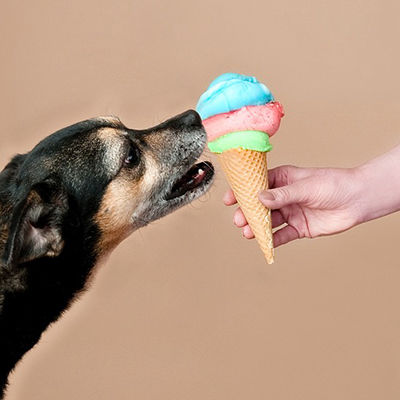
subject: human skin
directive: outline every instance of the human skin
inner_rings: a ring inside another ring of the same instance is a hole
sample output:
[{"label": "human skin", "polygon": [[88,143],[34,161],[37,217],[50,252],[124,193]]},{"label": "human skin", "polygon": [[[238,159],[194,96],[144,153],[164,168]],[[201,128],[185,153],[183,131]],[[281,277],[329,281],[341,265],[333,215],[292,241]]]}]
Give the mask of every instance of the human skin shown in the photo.
[{"label": "human skin", "polygon": [[[292,166],[280,166],[269,171],[269,179],[270,189],[259,193],[259,198],[263,205],[272,209],[272,222],[273,228],[278,228],[274,234],[274,246],[278,247],[291,241],[306,237],[311,238],[343,232],[357,225],[395,212],[400,210],[400,145],[387,153],[355,168],[303,168]],[[253,239],[254,235],[249,226],[242,211],[239,207],[234,214],[234,224],[243,230],[243,236],[248,239]],[[237,203],[233,193],[230,189],[225,195],[223,201],[228,207]]]}]

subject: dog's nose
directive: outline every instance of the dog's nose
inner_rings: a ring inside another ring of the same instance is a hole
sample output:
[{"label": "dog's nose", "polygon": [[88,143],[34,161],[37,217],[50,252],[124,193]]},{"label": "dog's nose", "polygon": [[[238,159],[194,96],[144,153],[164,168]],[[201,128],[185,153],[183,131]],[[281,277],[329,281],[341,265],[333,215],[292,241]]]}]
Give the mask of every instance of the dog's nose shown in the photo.
[{"label": "dog's nose", "polygon": [[184,125],[188,127],[202,127],[202,120],[200,116],[196,111],[192,110],[189,110],[180,115],[180,122]]}]

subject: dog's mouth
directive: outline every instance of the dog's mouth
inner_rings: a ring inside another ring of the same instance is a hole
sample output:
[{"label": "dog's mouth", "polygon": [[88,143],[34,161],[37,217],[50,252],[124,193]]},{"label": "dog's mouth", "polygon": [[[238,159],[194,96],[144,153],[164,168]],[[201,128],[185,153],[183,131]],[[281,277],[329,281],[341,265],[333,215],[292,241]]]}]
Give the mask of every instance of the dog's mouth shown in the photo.
[{"label": "dog's mouth", "polygon": [[166,197],[166,200],[172,200],[180,198],[190,194],[195,194],[204,190],[208,185],[211,181],[214,175],[214,167],[210,162],[206,161],[196,164],[190,168],[188,172],[174,184],[170,192]]}]

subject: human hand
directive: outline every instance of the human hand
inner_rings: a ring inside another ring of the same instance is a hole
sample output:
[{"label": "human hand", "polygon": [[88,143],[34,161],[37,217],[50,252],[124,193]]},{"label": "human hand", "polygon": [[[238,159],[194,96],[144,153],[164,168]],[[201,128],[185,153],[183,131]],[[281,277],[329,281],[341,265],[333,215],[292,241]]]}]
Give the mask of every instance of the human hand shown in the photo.
[{"label": "human hand", "polygon": [[[269,171],[269,181],[270,189],[259,193],[259,198],[263,205],[273,210],[271,214],[273,228],[278,228],[274,234],[274,246],[277,247],[293,240],[305,237],[313,238],[318,236],[335,234],[346,230],[362,222],[362,214],[358,201],[361,189],[361,185],[357,169],[311,168],[300,168],[292,166],[281,166]],[[249,239],[255,238],[242,211],[239,207],[234,214],[234,224],[238,227],[243,229],[243,236]],[[224,202],[228,207],[237,203],[233,193],[230,189],[224,196]]]}]

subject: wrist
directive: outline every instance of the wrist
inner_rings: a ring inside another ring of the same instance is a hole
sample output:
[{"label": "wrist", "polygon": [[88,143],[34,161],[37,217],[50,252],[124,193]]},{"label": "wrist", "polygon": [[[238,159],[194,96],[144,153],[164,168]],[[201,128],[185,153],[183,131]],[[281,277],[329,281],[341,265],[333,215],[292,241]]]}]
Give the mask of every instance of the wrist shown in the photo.
[{"label": "wrist", "polygon": [[355,226],[360,224],[367,221],[366,220],[368,212],[367,207],[367,202],[364,202],[365,196],[368,190],[364,176],[364,171],[359,167],[354,168],[348,168],[344,169],[345,177],[344,189],[347,194],[345,201],[348,210],[351,226]]},{"label": "wrist", "polygon": [[375,205],[371,198],[371,189],[370,185],[371,177],[369,171],[369,167],[365,164],[351,169],[353,177],[352,183],[354,190],[353,204],[355,216],[355,225],[363,223],[373,219],[373,215],[375,212],[374,207]]},{"label": "wrist", "polygon": [[355,179],[357,183],[357,197],[355,200],[357,204],[358,214],[358,223],[366,222],[395,212],[400,210],[400,174],[397,157],[393,158],[390,153],[385,155],[364,164],[354,169]]}]

